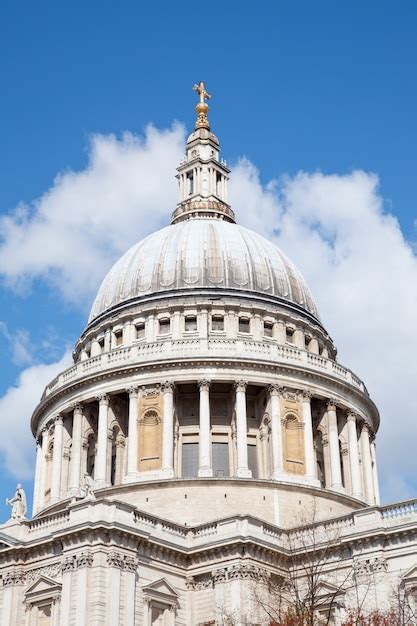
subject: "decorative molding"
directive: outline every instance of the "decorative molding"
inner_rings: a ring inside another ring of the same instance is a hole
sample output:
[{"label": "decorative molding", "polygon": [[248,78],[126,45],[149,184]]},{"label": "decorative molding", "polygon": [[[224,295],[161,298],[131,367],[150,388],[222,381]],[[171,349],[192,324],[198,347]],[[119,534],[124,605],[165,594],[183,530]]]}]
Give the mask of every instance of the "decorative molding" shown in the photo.
[{"label": "decorative molding", "polygon": [[203,379],[198,381],[198,385],[200,392],[203,391],[209,391],[209,390],[211,383],[212,382],[206,379]]},{"label": "decorative molding", "polygon": [[13,570],[3,574],[3,586],[6,587],[25,584],[26,580],[26,576],[22,569],[17,570]]},{"label": "decorative molding", "polygon": [[171,381],[165,381],[161,386],[163,393],[174,393],[175,383]]},{"label": "decorative molding", "polygon": [[77,555],[76,558],[76,564],[77,568],[87,567],[91,567],[93,563],[94,557],[92,552],[88,551],[87,552],[83,552]]},{"label": "decorative molding", "polygon": [[61,564],[61,569],[62,573],[66,573],[75,570],[76,564],[76,559],[75,555],[71,555],[64,558]]}]

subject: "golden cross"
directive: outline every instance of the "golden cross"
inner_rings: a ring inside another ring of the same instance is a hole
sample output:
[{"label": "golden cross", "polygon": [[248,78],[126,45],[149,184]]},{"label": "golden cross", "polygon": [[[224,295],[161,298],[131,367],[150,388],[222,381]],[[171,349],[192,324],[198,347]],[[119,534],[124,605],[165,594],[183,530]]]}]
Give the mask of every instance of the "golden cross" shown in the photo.
[{"label": "golden cross", "polygon": [[193,90],[197,91],[199,95],[200,99],[200,104],[204,104],[206,99],[210,99],[211,97],[206,90],[204,82],[201,81],[193,86]]}]

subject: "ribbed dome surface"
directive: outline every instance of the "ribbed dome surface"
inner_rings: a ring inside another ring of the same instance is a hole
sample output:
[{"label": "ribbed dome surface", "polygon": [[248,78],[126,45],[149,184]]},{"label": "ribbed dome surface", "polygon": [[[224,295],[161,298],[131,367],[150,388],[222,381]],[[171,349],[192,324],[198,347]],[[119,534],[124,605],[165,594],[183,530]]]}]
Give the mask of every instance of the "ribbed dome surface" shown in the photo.
[{"label": "ribbed dome surface", "polygon": [[166,227],[150,235],[132,247],[111,269],[102,283],[92,307],[89,322],[115,306],[133,299],[160,292],[192,290],[203,288],[264,294],[297,304],[319,319],[319,314],[306,283],[296,268],[276,246],[258,234],[245,228],[219,219],[195,218]]}]

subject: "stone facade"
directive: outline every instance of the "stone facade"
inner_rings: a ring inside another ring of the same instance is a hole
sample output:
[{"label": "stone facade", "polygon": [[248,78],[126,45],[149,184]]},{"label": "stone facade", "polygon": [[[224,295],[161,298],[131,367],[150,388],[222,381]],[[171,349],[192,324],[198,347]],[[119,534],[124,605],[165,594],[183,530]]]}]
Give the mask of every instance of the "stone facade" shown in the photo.
[{"label": "stone facade", "polygon": [[317,560],[326,551],[320,590],[321,607],[316,616],[337,623],[360,595],[366,609],[384,606],[398,589],[413,602],[417,582],[417,505],[413,502],[380,507],[375,445],[380,416],[361,379],[337,362],[335,345],[321,322],[307,285],[292,264],[272,244],[236,225],[234,214],[227,202],[228,166],[219,158],[219,144],[201,108],[197,127],[188,140],[186,157],[178,169],[180,201],[173,214],[173,224],[136,245],[112,269],[99,290],[87,327],[74,349],[74,364],[49,384],[30,421],[37,446],[33,519],[9,520],[0,530],[0,613],[3,626],[141,625],[268,624],[263,606],[273,601],[273,593],[294,571],[303,585],[303,559]]}]

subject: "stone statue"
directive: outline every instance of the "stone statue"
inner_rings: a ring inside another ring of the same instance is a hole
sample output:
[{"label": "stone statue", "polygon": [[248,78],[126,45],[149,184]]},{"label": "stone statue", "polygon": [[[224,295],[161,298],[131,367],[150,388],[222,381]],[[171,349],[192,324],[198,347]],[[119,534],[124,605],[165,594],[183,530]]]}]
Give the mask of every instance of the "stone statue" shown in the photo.
[{"label": "stone statue", "polygon": [[80,487],[79,492],[77,499],[85,499],[96,500],[93,488],[94,482],[91,476],[87,472],[84,475],[84,484]]},{"label": "stone statue", "polygon": [[21,520],[25,518],[27,510],[26,497],[25,492],[20,483],[17,485],[15,495],[10,499],[6,498],[6,505],[12,505],[11,519]]}]

